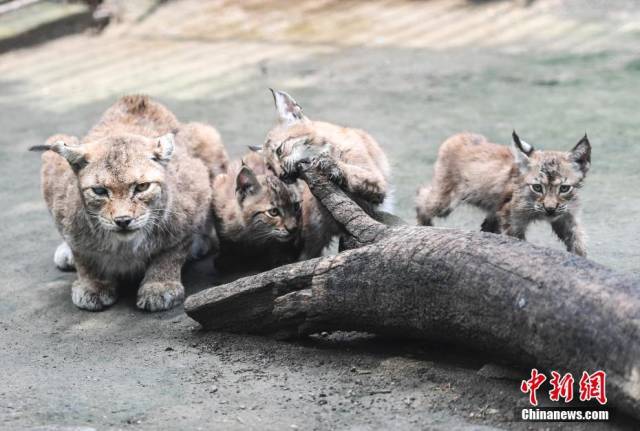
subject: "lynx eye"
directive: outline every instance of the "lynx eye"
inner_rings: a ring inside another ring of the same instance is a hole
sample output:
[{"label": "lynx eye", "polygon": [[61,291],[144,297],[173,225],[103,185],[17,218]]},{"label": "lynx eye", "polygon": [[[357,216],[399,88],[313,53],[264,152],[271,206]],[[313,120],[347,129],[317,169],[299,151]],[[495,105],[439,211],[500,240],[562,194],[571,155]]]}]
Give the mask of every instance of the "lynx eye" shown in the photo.
[{"label": "lynx eye", "polygon": [[280,215],[280,213],[279,209],[275,208],[272,208],[268,210],[267,209],[266,214],[271,217],[276,217]]},{"label": "lynx eye", "polygon": [[561,185],[559,188],[559,192],[562,193],[567,193],[572,190],[572,186],[568,185]]},{"label": "lynx eye", "polygon": [[543,188],[541,184],[533,184],[530,186],[532,190],[536,193],[541,193],[543,192]]},{"label": "lynx eye", "polygon": [[92,192],[96,195],[99,196],[106,196],[108,195],[108,191],[106,188],[98,186],[94,187],[91,187]]},{"label": "lynx eye", "polygon": [[135,186],[135,192],[140,193],[138,192],[143,192],[148,190],[150,186],[150,183],[146,182],[144,183],[140,183]]},{"label": "lynx eye", "polygon": [[293,208],[296,213],[300,211],[301,207],[300,202],[294,202],[293,204]]},{"label": "lynx eye", "polygon": [[282,144],[278,146],[276,150],[276,154],[278,157],[282,156],[283,150],[283,148],[284,144]]}]

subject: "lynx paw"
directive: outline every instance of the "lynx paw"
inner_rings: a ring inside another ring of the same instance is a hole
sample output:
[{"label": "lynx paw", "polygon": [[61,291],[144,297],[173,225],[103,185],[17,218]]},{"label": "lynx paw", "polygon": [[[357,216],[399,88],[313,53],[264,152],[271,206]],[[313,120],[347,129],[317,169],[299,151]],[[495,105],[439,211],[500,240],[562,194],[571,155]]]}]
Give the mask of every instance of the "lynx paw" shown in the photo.
[{"label": "lynx paw", "polygon": [[69,246],[66,242],[62,242],[57,248],[54,254],[54,263],[59,270],[66,271],[71,271],[75,270],[75,263],[73,253]]},{"label": "lynx paw", "polygon": [[76,280],[72,286],[72,302],[79,308],[92,311],[99,311],[115,303],[117,299],[117,292],[114,286],[97,282],[91,282],[84,280]]},{"label": "lynx paw", "polygon": [[297,177],[301,168],[306,167],[310,163],[326,154],[327,150],[325,147],[317,146],[312,146],[305,143],[300,144],[295,144],[289,155],[288,155],[281,160],[281,166],[283,170],[283,179],[292,179]]},{"label": "lynx paw", "polygon": [[374,204],[381,204],[384,200],[385,196],[385,192],[379,183],[367,179],[363,179],[358,185],[357,187],[354,187],[354,193],[361,195],[365,199],[370,202]]},{"label": "lynx paw", "polygon": [[311,161],[311,166],[318,169],[322,172],[333,182],[339,185],[343,184],[343,174],[341,170],[333,159],[329,155],[325,154],[321,154]]},{"label": "lynx paw", "polygon": [[182,284],[174,281],[166,282],[148,282],[143,284],[138,291],[136,304],[138,308],[148,311],[160,311],[170,309],[183,302],[185,292]]}]

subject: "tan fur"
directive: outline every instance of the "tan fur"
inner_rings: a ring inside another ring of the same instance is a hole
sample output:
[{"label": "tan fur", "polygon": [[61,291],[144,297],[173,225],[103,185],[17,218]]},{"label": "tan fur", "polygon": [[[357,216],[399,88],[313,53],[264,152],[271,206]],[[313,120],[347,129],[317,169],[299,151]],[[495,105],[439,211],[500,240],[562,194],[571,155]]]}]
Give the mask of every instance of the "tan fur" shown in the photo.
[{"label": "tan fur", "polygon": [[[255,153],[248,153],[239,161],[232,162],[227,172],[216,177],[212,185],[213,193],[212,206],[215,223],[215,228],[220,244],[220,252],[216,259],[216,267],[221,270],[247,269],[264,270],[295,261],[299,255],[301,221],[300,194],[296,185],[287,185],[277,178],[267,169],[263,157]],[[274,216],[270,211],[277,212]]]},{"label": "tan fur", "polygon": [[[417,208],[418,224],[431,225],[433,217],[445,217],[461,203],[468,203],[485,211],[488,215],[482,225],[482,230],[496,233],[500,232],[523,239],[529,223],[536,220],[546,220],[550,222],[554,231],[565,243],[568,250],[580,255],[585,255],[584,235],[578,219],[579,211],[578,191],[582,184],[590,165],[590,144],[585,136],[571,152],[547,151],[536,151],[529,145],[521,142],[514,131],[514,149],[488,142],[483,136],[467,133],[455,135],[445,141],[440,148],[431,185],[420,188],[417,198]],[[561,187],[570,189],[565,192]]]},{"label": "tan fur", "polygon": [[387,195],[390,169],[386,156],[375,140],[368,134],[362,130],[339,126],[321,121],[312,121],[302,114],[302,108],[285,92],[274,91],[276,107],[279,114],[279,123],[269,131],[263,149],[268,166],[280,177],[287,177],[294,174],[298,162],[304,159],[311,159],[320,156],[331,157],[338,169],[329,173],[334,180],[344,186],[346,190],[355,196],[373,204],[381,204]]},{"label": "tan fur", "polygon": [[[53,135],[47,142],[51,150],[42,155],[42,184],[45,201],[65,242],[56,250],[56,263],[64,269],[75,264],[79,277],[72,285],[72,300],[79,307],[97,311],[117,300],[117,286],[123,279],[140,281],[137,306],[150,311],[167,309],[181,302],[184,296],[184,289],[180,281],[180,270],[188,254],[193,238],[206,230],[211,196],[210,181],[211,168],[190,154],[192,142],[184,138],[176,140],[170,132],[184,128],[165,107],[144,96],[126,96],[114,104],[82,140],[82,144],[75,138],[64,135]],[[219,140],[209,142],[208,154],[223,155]],[[198,149],[206,146],[204,140],[197,143]]]},{"label": "tan fur", "polygon": [[[389,191],[390,167],[386,156],[376,141],[368,134],[362,130],[340,126],[325,122],[311,120],[303,114],[300,106],[285,92],[273,91],[274,100],[279,119],[278,124],[268,132],[264,145],[260,151],[264,156],[268,167],[278,176],[288,181],[295,179],[299,161],[311,160],[328,174],[331,179],[342,187],[362,205],[374,207],[383,203]],[[340,233],[339,227],[316,200],[305,185],[300,185],[303,198],[303,249],[299,259],[306,259],[319,256],[334,236]]]},{"label": "tan fur", "polygon": [[211,178],[226,171],[228,167],[228,156],[226,150],[223,145],[221,137],[218,131],[214,128],[205,124],[195,122],[191,122],[178,127],[176,131],[176,142],[185,145],[191,156],[201,159],[209,169]]}]

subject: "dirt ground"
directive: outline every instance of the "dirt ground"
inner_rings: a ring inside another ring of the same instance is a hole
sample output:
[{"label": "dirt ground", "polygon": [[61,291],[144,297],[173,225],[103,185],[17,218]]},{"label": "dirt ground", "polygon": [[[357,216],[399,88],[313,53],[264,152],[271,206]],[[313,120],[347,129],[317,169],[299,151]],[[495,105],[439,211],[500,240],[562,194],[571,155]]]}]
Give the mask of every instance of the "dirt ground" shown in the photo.
[{"label": "dirt ground", "polygon": [[[117,26],[101,35],[83,34],[0,56],[0,201],[4,207],[0,214],[0,296],[0,428],[5,429],[470,429],[566,429],[568,424],[530,424],[514,421],[515,410],[527,400],[517,389],[527,370],[496,368],[501,352],[479,353],[456,347],[341,333],[314,337],[302,342],[286,342],[257,337],[204,332],[178,308],[165,313],[143,313],[135,308],[133,291],[104,313],[78,311],[70,302],[70,284],[76,275],[55,270],[51,257],[60,240],[39,194],[39,157],[25,150],[56,132],[83,134],[120,93],[132,91],[148,92],[169,106],[181,119],[207,121],[218,127],[232,156],[239,156],[249,144],[259,144],[275,118],[268,86],[291,91],[310,117],[364,128],[379,140],[393,163],[396,214],[413,222],[413,196],[418,185],[429,180],[439,143],[450,134],[468,129],[506,144],[514,127],[526,141],[542,148],[570,149],[587,130],[593,146],[593,166],[582,192],[590,258],[621,271],[640,273],[638,214],[640,210],[640,120],[637,97],[640,86],[640,32],[627,14],[629,2],[621,1],[619,13],[600,22],[573,3],[549,16],[576,16],[571,6],[583,12],[556,37],[569,37],[586,27],[600,29],[553,49],[516,42],[497,47],[467,44],[439,49],[431,45],[310,43],[283,41],[220,40],[141,37],[135,27],[119,35]],[[221,282],[207,259],[184,268],[188,294]],[[478,229],[482,216],[463,207],[439,225]],[[608,425],[572,425],[570,429],[637,429],[638,424],[618,414]],[[560,248],[548,226],[539,224],[528,235],[534,243]],[[479,26],[486,6],[480,2],[455,11]],[[252,61],[238,62],[230,71],[219,65],[225,59],[246,56],[245,46],[252,46]],[[171,2],[158,9],[156,25],[178,10],[184,2]],[[122,45],[139,43],[146,56],[127,56]],[[146,49],[149,44],[177,46],[175,54]],[[214,52],[218,62],[202,60],[202,53]],[[417,3],[406,3],[401,12],[410,15]],[[528,31],[536,37],[540,30],[533,26]],[[597,48],[582,50],[583,43]]]}]

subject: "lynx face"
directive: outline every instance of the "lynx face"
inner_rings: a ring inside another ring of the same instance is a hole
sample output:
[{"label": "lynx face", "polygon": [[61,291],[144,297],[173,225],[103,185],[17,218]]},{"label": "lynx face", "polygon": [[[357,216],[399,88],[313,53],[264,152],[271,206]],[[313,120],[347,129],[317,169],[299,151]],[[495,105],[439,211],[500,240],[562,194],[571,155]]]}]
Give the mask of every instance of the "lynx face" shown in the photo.
[{"label": "lynx face", "polygon": [[97,228],[112,233],[118,240],[127,241],[151,229],[164,214],[163,209],[166,205],[167,194],[163,190],[165,186],[165,165],[170,160],[173,149],[173,135],[166,135],[155,140],[133,135],[119,135],[75,146],[59,141],[52,145],[51,149],[66,158],[76,174],[85,209]]},{"label": "lynx face", "polygon": [[271,241],[287,242],[296,239],[301,223],[301,212],[300,199],[296,189],[288,186],[272,175],[262,175],[256,176],[249,167],[245,166],[240,170],[236,179],[236,188],[237,198],[241,208],[243,220],[246,227],[246,235],[253,241],[264,243]]},{"label": "lynx face", "polygon": [[578,192],[590,167],[590,143],[585,135],[570,152],[544,151],[536,151],[528,144],[520,139],[514,131],[514,153],[522,178],[519,194],[523,201],[519,206],[528,210],[533,213],[552,218],[558,217],[572,210],[577,204]]}]

